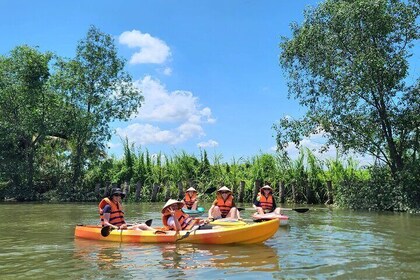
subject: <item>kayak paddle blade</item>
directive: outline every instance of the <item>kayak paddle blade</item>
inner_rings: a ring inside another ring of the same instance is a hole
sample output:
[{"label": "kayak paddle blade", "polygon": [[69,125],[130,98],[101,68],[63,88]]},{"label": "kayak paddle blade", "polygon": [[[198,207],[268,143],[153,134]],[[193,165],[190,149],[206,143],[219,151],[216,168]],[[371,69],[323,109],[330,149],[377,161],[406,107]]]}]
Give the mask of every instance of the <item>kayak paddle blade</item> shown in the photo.
[{"label": "kayak paddle blade", "polygon": [[113,229],[109,226],[104,226],[106,227],[102,227],[101,231],[101,235],[104,237],[107,237],[109,235],[112,230]]},{"label": "kayak paddle blade", "polygon": [[210,187],[204,191],[204,194],[208,194],[213,193],[216,189],[216,187],[212,186],[214,187]]},{"label": "kayak paddle blade", "polygon": [[294,208],[293,210],[299,213],[304,213],[310,210],[308,209],[310,208]]}]

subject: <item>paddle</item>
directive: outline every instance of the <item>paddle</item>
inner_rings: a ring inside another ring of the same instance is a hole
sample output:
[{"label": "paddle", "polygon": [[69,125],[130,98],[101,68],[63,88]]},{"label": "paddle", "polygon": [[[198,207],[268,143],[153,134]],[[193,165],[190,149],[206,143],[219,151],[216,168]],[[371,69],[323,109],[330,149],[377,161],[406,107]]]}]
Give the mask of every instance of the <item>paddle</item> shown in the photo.
[{"label": "paddle", "polygon": [[[280,208],[280,210],[289,211],[295,211],[299,213],[304,213],[310,210],[308,209],[310,208]],[[257,209],[253,208],[243,208],[239,207],[237,208],[239,211],[248,210],[254,211]]]},{"label": "paddle", "polygon": [[201,225],[198,225],[194,227],[190,230],[188,231],[182,236],[175,241],[176,242],[177,242],[188,237],[191,233],[197,231],[195,230],[204,229],[211,229],[212,227],[213,226],[206,224],[208,223],[205,223]]},{"label": "paddle", "polygon": [[[101,231],[101,235],[104,237],[110,236],[109,235],[114,229],[113,227],[109,226],[104,226],[105,227],[102,227]],[[151,226],[153,219],[148,219],[150,220],[145,221],[145,223],[147,226]]]},{"label": "paddle", "polygon": [[206,189],[202,195],[205,194],[209,194],[213,193],[216,189],[216,187],[212,186],[214,187],[208,187],[210,188]]},{"label": "paddle", "polygon": [[308,209],[310,208],[280,208],[281,210],[288,211],[295,211],[299,213],[304,213],[310,210]]}]

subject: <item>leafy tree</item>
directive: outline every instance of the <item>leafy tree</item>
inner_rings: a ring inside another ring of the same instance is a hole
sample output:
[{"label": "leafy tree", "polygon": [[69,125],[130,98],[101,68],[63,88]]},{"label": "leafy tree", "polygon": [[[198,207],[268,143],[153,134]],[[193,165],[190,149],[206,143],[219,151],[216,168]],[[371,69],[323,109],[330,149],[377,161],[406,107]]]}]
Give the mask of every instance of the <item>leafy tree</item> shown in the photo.
[{"label": "leafy tree", "polygon": [[420,120],[419,115],[420,83],[407,85],[410,51],[415,41],[420,38],[420,28],[417,20],[420,13],[420,1],[380,0],[326,0],[317,7],[306,10],[304,22],[300,25],[292,24],[293,38],[284,38],[280,44],[281,50],[280,63],[289,76],[289,95],[299,100],[300,104],[307,107],[307,114],[301,119],[284,118],[274,126],[277,132],[277,141],[279,149],[285,148],[290,141],[299,144],[301,137],[324,130],[328,138],[326,145],[334,145],[346,151],[352,150],[373,155],[389,167],[393,177],[397,178],[400,171],[418,160]]},{"label": "leafy tree", "polygon": [[37,49],[26,46],[18,46],[11,51],[9,56],[0,56],[0,159],[1,179],[9,181],[12,189],[11,195],[20,200],[33,199],[35,194],[34,189],[34,178],[41,168],[37,164],[37,152],[42,146],[45,140],[61,134],[62,128],[60,121],[62,103],[58,97],[50,91],[49,84],[50,73],[49,64],[53,58],[52,53],[41,53]]},{"label": "leafy tree", "polygon": [[71,137],[71,160],[73,169],[72,184],[76,186],[79,185],[86,165],[90,159],[103,155],[104,145],[111,137],[111,131],[109,123],[116,120],[126,120],[140,108],[143,97],[133,83],[130,75],[124,71],[125,60],[117,56],[117,51],[112,37],[91,26],[85,38],[79,42],[76,51],[76,57],[68,61],[61,61],[55,75],[56,88],[65,95],[69,110],[67,114],[72,132]]}]

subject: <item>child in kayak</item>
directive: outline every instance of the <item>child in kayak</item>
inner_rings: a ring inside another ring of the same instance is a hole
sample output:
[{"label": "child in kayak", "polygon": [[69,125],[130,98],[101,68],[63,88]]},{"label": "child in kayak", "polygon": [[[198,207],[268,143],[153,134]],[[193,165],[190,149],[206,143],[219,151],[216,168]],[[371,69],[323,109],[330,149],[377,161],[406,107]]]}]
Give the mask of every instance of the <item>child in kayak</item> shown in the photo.
[{"label": "child in kayak", "polygon": [[184,199],[181,201],[183,204],[183,208],[191,210],[197,210],[198,202],[198,192],[192,187],[190,187],[185,193]]},{"label": "child in kayak", "polygon": [[208,213],[208,219],[211,220],[223,218],[237,219],[241,219],[239,212],[234,202],[234,198],[230,189],[224,186],[217,191],[216,198]]},{"label": "child in kayak", "polygon": [[202,223],[203,222],[190,216],[182,211],[182,208],[184,204],[183,202],[172,199],[169,199],[164,206],[161,211],[162,215],[162,222],[166,230],[174,230],[178,231],[183,230],[188,230],[192,228],[196,224]]},{"label": "child in kayak", "polygon": [[110,227],[114,229],[125,229],[148,230],[155,230],[145,224],[137,224],[127,225],[124,218],[124,213],[122,210],[122,203],[121,199],[125,197],[125,193],[122,192],[120,188],[113,188],[109,197],[103,198],[99,204],[99,209],[102,227]]},{"label": "child in kayak", "polygon": [[253,204],[253,208],[254,207],[258,213],[258,214],[273,213],[280,215],[280,208],[276,206],[276,204],[275,200],[273,196],[273,192],[272,188],[268,185],[264,185],[260,190]]}]

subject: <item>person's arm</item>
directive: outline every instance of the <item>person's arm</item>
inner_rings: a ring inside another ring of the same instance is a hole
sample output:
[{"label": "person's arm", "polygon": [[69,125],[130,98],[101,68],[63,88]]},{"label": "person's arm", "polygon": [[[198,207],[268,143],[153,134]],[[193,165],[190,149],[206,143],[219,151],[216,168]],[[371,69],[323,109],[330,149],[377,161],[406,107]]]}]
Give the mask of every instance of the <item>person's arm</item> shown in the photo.
[{"label": "person's arm", "polygon": [[214,219],[213,215],[212,214],[214,208],[217,204],[217,199],[213,201],[213,203],[208,212],[208,218],[209,220]]},{"label": "person's arm", "polygon": [[253,203],[253,206],[254,208],[261,207],[260,200],[260,195],[257,195]]},{"label": "person's arm", "polygon": [[[168,225],[172,226],[176,231],[181,231],[182,229],[182,228],[178,220],[174,217],[175,211],[171,208],[169,208],[170,213],[171,215],[168,219]],[[171,220],[171,224],[169,224],[169,220]]]},{"label": "person's arm", "polygon": [[275,199],[273,197],[273,202],[272,211],[275,211],[276,207],[277,208]]}]

